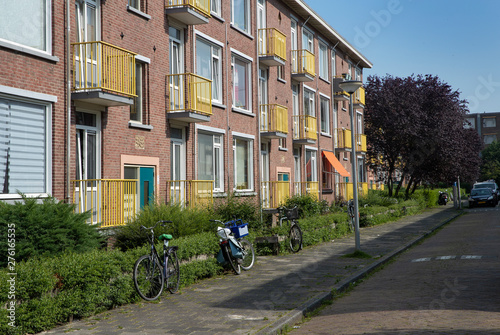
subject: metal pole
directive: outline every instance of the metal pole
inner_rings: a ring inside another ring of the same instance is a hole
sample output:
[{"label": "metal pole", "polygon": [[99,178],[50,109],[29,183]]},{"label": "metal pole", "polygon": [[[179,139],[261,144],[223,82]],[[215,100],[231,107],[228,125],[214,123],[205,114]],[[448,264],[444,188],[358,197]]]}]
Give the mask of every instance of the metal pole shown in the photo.
[{"label": "metal pole", "polygon": [[358,191],[357,182],[357,166],[356,147],[357,143],[356,141],[355,134],[353,104],[353,93],[350,93],[350,112],[351,134],[352,149],[351,156],[352,169],[353,191],[354,210],[355,220],[355,250],[360,251],[359,219]]}]

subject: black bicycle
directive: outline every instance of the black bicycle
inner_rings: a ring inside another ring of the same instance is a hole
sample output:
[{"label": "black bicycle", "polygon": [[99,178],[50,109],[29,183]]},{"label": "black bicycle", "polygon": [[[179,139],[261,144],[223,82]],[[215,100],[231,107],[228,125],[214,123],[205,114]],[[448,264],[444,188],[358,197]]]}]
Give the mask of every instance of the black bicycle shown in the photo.
[{"label": "black bicycle", "polygon": [[354,231],[354,224],[355,212],[354,203],[353,199],[350,199],[347,204],[347,212],[350,218],[349,225],[349,231],[352,232]]},{"label": "black bicycle", "polygon": [[163,259],[161,260],[155,247],[155,238],[154,229],[160,224],[163,228],[166,223],[170,223],[173,221],[159,221],[152,227],[141,226],[141,230],[148,230],[148,239],[151,246],[151,250],[150,254],[141,256],[135,263],[133,273],[133,278],[135,287],[139,295],[145,300],[150,301],[157,299],[161,295],[166,282],[166,287],[172,294],[178,291],[180,279],[180,269],[179,260],[177,256],[178,246],[168,247],[169,242],[173,237],[169,234],[162,234],[157,238],[163,242]]},{"label": "black bicycle", "polygon": [[298,213],[298,207],[294,206],[293,208],[280,207],[278,208],[279,218],[279,223],[281,227],[283,221],[290,222],[290,228],[288,241],[291,251],[295,253],[302,249],[302,232],[298,224],[297,220],[299,216]]}]

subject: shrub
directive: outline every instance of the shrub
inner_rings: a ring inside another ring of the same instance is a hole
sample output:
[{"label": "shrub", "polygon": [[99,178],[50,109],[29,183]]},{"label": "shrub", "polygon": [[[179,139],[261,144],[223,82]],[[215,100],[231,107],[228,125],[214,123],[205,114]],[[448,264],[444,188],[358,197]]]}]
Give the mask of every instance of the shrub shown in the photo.
[{"label": "shrub", "polygon": [[157,221],[164,220],[173,221],[169,223],[164,227],[158,226],[155,231],[156,236],[162,233],[167,233],[173,235],[174,239],[199,233],[205,231],[210,231],[212,228],[209,221],[211,214],[207,208],[185,208],[178,204],[155,204],[153,203],[143,209],[132,222],[124,226],[117,227],[115,230],[115,237],[116,241],[115,246],[123,250],[134,248],[145,245],[148,242],[145,231],[141,231],[140,226],[152,227]]},{"label": "shrub", "polygon": [[229,194],[225,201],[221,201],[216,204],[214,214],[214,218],[224,221],[228,221],[234,218],[241,219],[246,222],[254,229],[260,229],[262,225],[260,218],[260,208],[253,197],[238,197],[233,194]]},{"label": "shrub", "polygon": [[[7,256],[8,242],[12,233],[8,228],[15,226],[15,258],[18,263],[33,256],[52,256],[67,252],[73,252],[82,253],[99,247],[102,239],[95,226],[87,224],[86,221],[89,217],[90,213],[74,213],[75,205],[58,202],[52,197],[47,198],[40,202],[40,199],[23,197],[21,201],[17,201],[13,204],[8,204],[4,202],[0,202],[0,245],[0,253]],[[2,267],[7,265],[7,259],[2,257],[0,263]]]},{"label": "shrub", "polygon": [[324,201],[320,201],[310,194],[304,195],[295,195],[287,199],[284,205],[285,207],[290,208],[298,205],[299,213],[299,217],[306,217],[310,216],[323,214],[328,211],[328,204]]}]

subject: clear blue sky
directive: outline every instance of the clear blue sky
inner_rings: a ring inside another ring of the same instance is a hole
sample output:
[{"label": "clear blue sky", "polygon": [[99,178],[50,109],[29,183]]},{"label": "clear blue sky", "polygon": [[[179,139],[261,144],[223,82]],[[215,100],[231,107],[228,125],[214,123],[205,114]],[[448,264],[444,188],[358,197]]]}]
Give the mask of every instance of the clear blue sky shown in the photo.
[{"label": "clear blue sky", "polygon": [[373,69],[364,69],[364,77],[371,75],[385,76],[387,74],[403,77],[413,74],[430,74],[435,75],[461,93],[461,98],[469,100],[469,107],[472,113],[493,112],[500,112],[500,0],[317,0],[304,0],[315,11],[367,58],[373,65]]}]

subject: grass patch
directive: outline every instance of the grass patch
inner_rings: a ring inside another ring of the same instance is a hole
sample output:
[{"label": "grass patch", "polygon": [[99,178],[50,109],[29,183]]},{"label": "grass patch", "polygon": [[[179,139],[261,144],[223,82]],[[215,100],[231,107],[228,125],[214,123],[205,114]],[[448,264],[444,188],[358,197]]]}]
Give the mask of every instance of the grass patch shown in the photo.
[{"label": "grass patch", "polygon": [[367,259],[371,259],[372,257],[372,256],[360,250],[356,250],[355,252],[348,254],[342,256],[342,257],[347,258],[352,258]]}]

